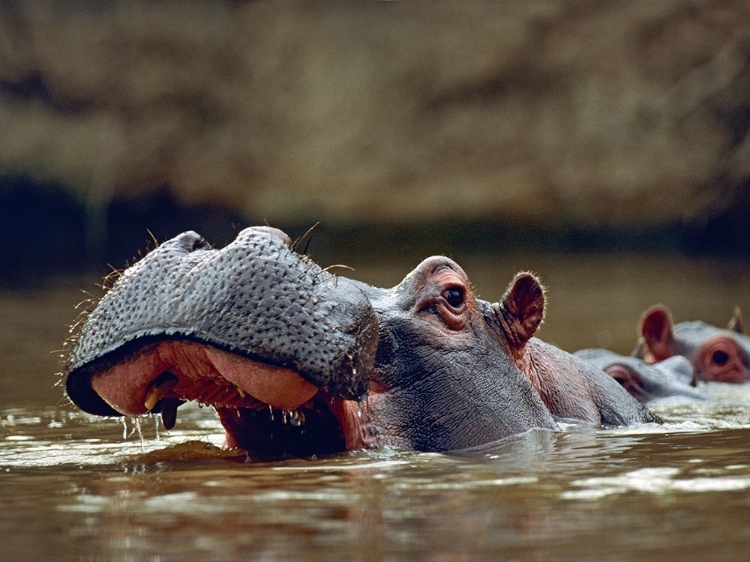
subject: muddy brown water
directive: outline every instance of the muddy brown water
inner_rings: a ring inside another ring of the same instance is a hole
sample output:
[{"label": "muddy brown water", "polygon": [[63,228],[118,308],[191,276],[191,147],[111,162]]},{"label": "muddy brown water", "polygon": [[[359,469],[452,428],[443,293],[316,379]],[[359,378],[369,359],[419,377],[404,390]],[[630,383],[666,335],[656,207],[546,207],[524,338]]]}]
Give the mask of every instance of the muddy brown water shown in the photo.
[{"label": "muddy brown water", "polygon": [[[221,449],[221,428],[209,408],[181,407],[176,428],[167,433],[151,418],[121,422],[84,415],[66,404],[56,383],[57,353],[84,289],[95,290],[93,278],[49,279],[43,288],[0,290],[0,560],[402,560],[747,560],[750,555],[750,387],[708,385],[711,401],[666,400],[653,407],[668,423],[610,430],[570,427],[561,432],[530,432],[477,450],[445,455],[389,450],[365,451],[325,458],[258,462]],[[615,255],[500,256],[468,255],[459,258],[483,298],[499,299],[515,270],[538,272],[548,288],[548,316],[539,336],[568,350],[598,345],[628,353],[635,341],[635,327],[643,309],[659,301],[671,306],[677,320],[698,319],[724,325],[736,303],[750,309],[750,269],[743,262],[624,254]],[[414,265],[363,259],[353,276],[382,285],[393,285]]]}]

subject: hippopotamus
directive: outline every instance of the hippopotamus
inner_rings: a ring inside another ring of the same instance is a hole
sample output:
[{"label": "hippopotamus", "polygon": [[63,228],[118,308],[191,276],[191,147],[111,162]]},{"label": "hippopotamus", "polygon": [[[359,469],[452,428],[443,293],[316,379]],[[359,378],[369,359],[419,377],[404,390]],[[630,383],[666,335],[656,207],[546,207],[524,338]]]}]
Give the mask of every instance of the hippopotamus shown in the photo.
[{"label": "hippopotamus", "polygon": [[698,380],[731,383],[744,383],[750,381],[750,338],[744,334],[740,309],[736,308],[725,330],[699,321],[683,322],[674,325],[669,309],[662,305],[657,305],[645,311],[640,324],[640,341],[634,352],[635,356],[643,359],[648,363],[655,363],[676,355],[685,356],[693,366]]},{"label": "hippopotamus", "polygon": [[85,319],[72,340],[65,368],[67,396],[86,412],[107,416],[161,413],[166,428],[174,426],[178,406],[188,399],[213,405],[226,432],[226,446],[276,454],[306,455],[385,446],[425,451],[448,451],[475,447],[535,428],[557,430],[561,419],[606,426],[660,421],[610,377],[591,364],[533,337],[544,316],[544,293],[536,277],[526,272],[516,276],[500,301],[493,304],[475,297],[467,275],[454,261],[444,257],[427,258],[396,287],[384,289],[332,274],[294,251],[288,235],[266,226],[242,230],[235,241],[222,249],[213,249],[196,233],[185,233],[161,245],[125,271]]},{"label": "hippopotamus", "polygon": [[593,364],[598,368],[607,373],[640,402],[645,403],[661,398],[680,396],[701,400],[708,399],[707,395],[695,388],[696,384],[695,372],[690,362],[684,356],[676,355],[651,365],[638,358],[630,356],[623,356],[605,349],[583,349],[573,354]]}]

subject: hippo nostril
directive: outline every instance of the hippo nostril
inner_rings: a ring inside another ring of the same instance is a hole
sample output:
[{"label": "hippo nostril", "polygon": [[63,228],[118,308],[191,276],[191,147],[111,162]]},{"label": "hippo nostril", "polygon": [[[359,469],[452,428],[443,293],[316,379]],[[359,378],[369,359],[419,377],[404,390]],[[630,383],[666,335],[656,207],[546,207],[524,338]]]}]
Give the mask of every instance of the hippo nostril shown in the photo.
[{"label": "hippo nostril", "polygon": [[292,240],[286,233],[279,229],[274,228],[269,226],[259,226],[255,227],[252,227],[252,230],[261,233],[269,234],[275,236],[279,238],[283,241],[285,245],[291,248],[293,244]]},{"label": "hippo nostril", "polygon": [[181,246],[186,252],[194,252],[198,250],[209,249],[211,248],[210,244],[198,234],[193,231],[188,231],[178,236],[176,240],[177,244]]}]

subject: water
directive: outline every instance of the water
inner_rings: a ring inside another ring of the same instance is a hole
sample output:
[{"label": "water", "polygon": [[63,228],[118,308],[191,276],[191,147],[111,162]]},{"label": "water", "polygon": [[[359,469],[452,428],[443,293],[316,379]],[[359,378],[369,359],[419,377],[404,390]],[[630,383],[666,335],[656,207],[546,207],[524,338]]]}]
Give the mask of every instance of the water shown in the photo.
[{"label": "water", "polygon": [[[750,541],[750,387],[708,385],[713,401],[665,400],[653,408],[669,421],[664,425],[600,431],[573,426],[562,432],[535,431],[481,449],[446,455],[387,450],[363,451],[326,458],[268,462],[221,450],[221,427],[209,408],[182,407],[174,430],[167,432],[148,417],[124,427],[117,421],[93,418],[67,406],[56,383],[59,349],[83,289],[94,290],[91,279],[58,279],[45,288],[0,292],[0,434],[1,560],[328,560],[345,558],[349,560],[665,560],[746,560]],[[540,274],[548,287],[549,312],[540,336],[569,350],[602,344],[627,353],[635,343],[635,328],[643,308],[660,301],[671,307],[677,320],[700,318],[720,325],[727,321],[735,304],[749,305],[750,271],[741,263],[648,256],[456,256],[485,298],[499,298],[516,269],[530,269]],[[385,285],[394,284],[414,262],[371,268],[364,256],[355,276]]]}]

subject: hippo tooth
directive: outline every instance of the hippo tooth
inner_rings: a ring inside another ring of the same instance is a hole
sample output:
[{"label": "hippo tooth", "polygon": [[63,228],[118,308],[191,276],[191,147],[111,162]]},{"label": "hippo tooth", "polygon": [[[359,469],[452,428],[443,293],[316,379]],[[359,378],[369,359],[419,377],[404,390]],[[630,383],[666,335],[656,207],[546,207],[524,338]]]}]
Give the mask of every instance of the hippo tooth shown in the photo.
[{"label": "hippo tooth", "polygon": [[151,383],[150,388],[145,399],[144,404],[145,408],[150,411],[154,408],[161,398],[177,384],[178,378],[170,373],[162,373]]},{"label": "hippo tooth", "polygon": [[162,395],[159,388],[155,387],[155,388],[151,389],[144,402],[144,406],[148,411],[152,410],[159,400]]}]

